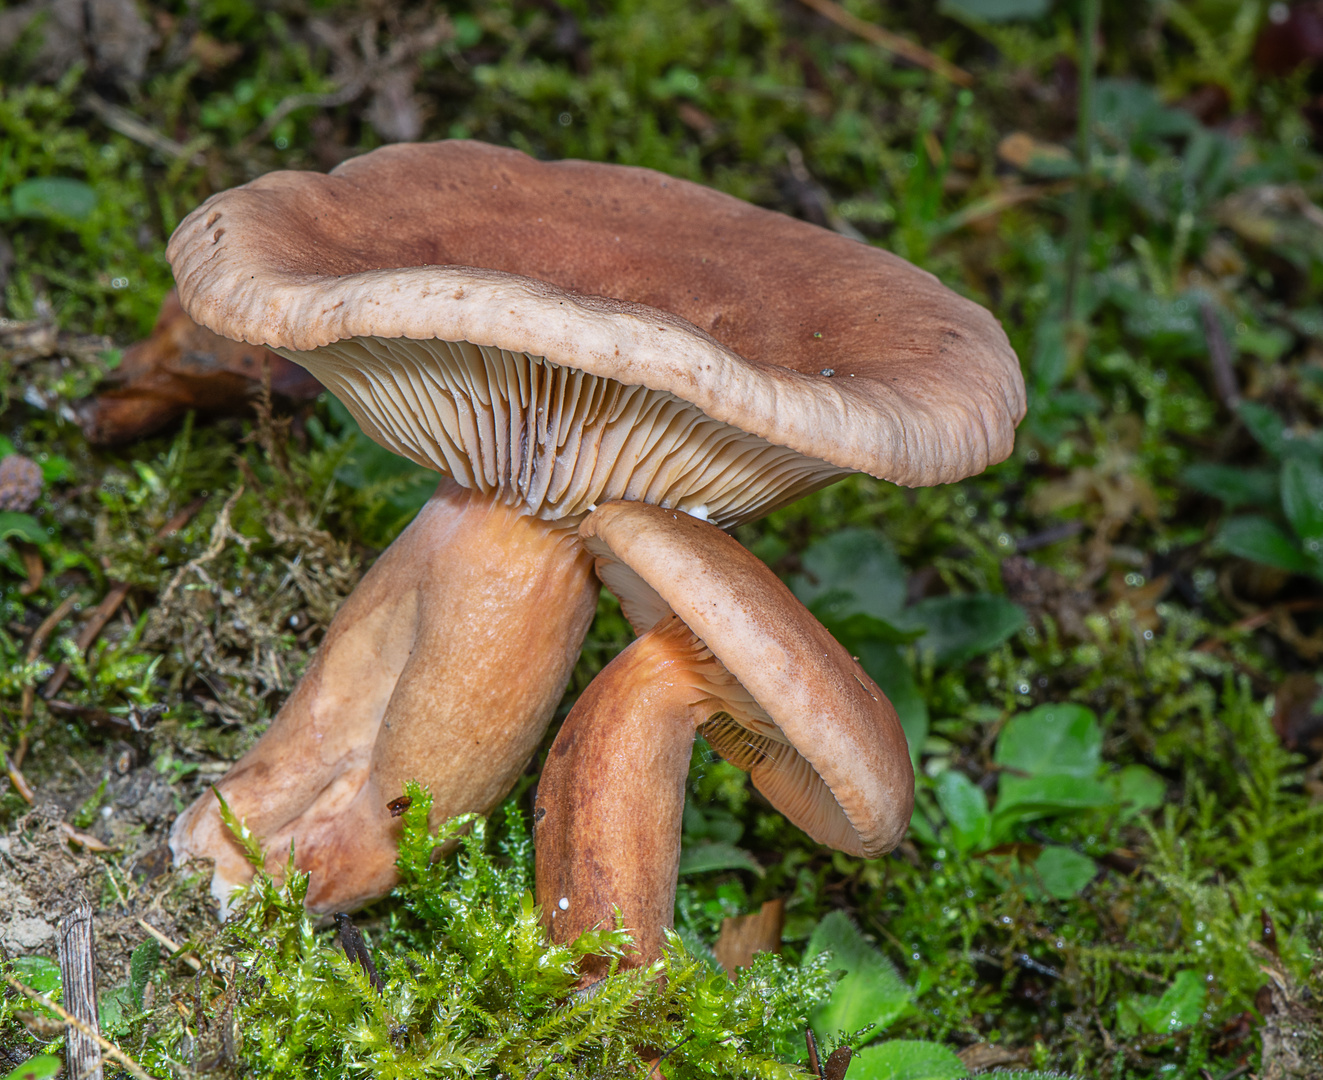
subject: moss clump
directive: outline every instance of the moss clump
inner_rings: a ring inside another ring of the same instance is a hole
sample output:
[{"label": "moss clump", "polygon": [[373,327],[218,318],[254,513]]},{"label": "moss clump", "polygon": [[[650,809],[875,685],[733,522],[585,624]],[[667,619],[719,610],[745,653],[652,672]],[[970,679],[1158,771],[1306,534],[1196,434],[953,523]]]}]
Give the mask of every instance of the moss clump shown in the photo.
[{"label": "moss clump", "polygon": [[[195,1016],[210,1041],[205,1060],[214,1066],[242,1063],[266,1078],[371,1076],[396,1078],[646,1076],[645,1058],[665,1056],[670,1077],[748,1077],[768,1080],[805,1075],[783,1060],[799,1055],[808,1013],[828,998],[834,977],[826,955],[797,966],[765,953],[734,982],[692,954],[673,936],[663,959],[643,969],[616,971],[585,994],[576,990],[578,960],[592,954],[621,958],[631,939],[622,928],[590,931],[568,946],[548,942],[531,893],[533,848],[522,815],[510,801],[501,808],[499,829],[475,814],[451,819],[435,834],[427,829],[431,795],[411,784],[399,856],[402,884],[374,957],[382,988],[302,909],[309,878],[289,865],[283,885],[260,873],[209,952],[234,959],[216,967],[205,982],[212,1005]],[[147,1039],[141,1058],[165,1074],[194,1050],[197,1031],[174,1021]],[[457,853],[434,861],[434,850],[458,844]]]}]

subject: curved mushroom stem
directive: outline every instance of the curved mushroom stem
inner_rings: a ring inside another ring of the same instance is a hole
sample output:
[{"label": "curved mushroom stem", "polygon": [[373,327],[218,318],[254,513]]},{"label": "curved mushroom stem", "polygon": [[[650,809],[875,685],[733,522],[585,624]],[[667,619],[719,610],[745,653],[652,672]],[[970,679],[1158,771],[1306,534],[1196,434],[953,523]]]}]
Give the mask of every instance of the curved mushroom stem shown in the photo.
[{"label": "curved mushroom stem", "polygon": [[[590,560],[572,529],[558,528],[444,479],[432,499],[369,572],[335,617],[311,667],[261,739],[217,785],[232,810],[263,840],[269,872],[280,873],[293,842],[297,866],[313,874],[306,905],[318,912],[353,908],[385,894],[394,883],[398,826],[387,805],[412,778],[432,789],[434,824],[462,811],[486,811],[503,797],[531,756],[560,698],[595,610],[597,591]],[[230,891],[253,874],[220,818],[218,800],[208,791],[175,822],[170,839],[176,862],[203,855],[217,862],[212,889],[223,904]]]},{"label": "curved mushroom stem", "polygon": [[[741,694],[721,665],[680,619],[671,614],[641,636],[604,668],[579,698],[553,743],[539,783],[535,810],[536,890],[552,940],[566,944],[598,924],[613,925],[617,907],[634,939],[635,952],[626,958],[624,966],[638,966],[661,955],[664,929],[672,924],[680,853],[684,792],[695,734],[710,716],[741,704],[726,700],[725,689]],[[581,966],[581,981],[586,985],[607,975],[608,960],[588,956]]]}]

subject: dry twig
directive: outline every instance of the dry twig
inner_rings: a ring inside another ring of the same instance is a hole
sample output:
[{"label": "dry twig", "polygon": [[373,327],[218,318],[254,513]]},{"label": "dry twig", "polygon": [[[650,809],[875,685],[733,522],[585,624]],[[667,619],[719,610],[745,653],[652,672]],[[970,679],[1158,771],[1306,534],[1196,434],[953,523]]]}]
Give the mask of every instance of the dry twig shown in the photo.
[{"label": "dry twig", "polygon": [[963,87],[973,86],[974,78],[970,73],[904,37],[858,17],[833,0],[800,0],[803,4],[845,29],[886,50]]},{"label": "dry twig", "polygon": [[142,1066],[111,1042],[92,1030],[88,1026],[44,995],[34,990],[7,973],[0,972],[0,977],[17,992],[54,1013],[68,1025],[73,1027],[83,1034],[95,1040],[105,1054],[120,1065],[139,1080],[156,1080]]},{"label": "dry twig", "polygon": [[[29,641],[25,659],[25,664],[32,664],[39,658],[51,634],[59,623],[66,617],[77,601],[76,595],[70,594],[39,625]],[[25,686],[21,698],[21,724],[25,725],[31,713],[35,693],[34,686]],[[26,732],[20,738],[20,743],[15,752],[14,761],[15,767],[21,766],[27,747]]]},{"label": "dry twig", "polygon": [[84,106],[93,113],[108,127],[134,141],[166,157],[187,158],[190,164],[201,166],[205,164],[205,158],[200,150],[191,152],[188,146],[181,144],[157,131],[128,110],[106,101],[95,93],[88,93],[83,100]]},{"label": "dry twig", "polygon": [[201,970],[201,963],[196,957],[184,955],[184,947],[179,945],[161,931],[151,925],[144,919],[138,918],[136,922],[156,940],[170,951],[172,958],[182,959],[186,963],[195,971]]}]

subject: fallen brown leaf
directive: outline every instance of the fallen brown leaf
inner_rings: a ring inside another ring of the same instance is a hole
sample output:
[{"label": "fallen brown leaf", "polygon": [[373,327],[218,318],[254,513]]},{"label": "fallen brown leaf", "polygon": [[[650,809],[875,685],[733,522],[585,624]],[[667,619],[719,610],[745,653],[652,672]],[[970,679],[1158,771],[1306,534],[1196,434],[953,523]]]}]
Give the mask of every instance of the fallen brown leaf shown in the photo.
[{"label": "fallen brown leaf", "polygon": [[1032,1060],[1029,1051],[988,1043],[977,1043],[958,1051],[957,1055],[966,1068],[975,1073],[989,1069],[1006,1066],[1028,1066]]},{"label": "fallen brown leaf", "polygon": [[779,951],[784,920],[784,900],[774,899],[764,903],[758,912],[743,916],[723,919],[721,932],[714,949],[717,960],[732,979],[736,977],[737,968],[751,965],[754,954],[765,951]]},{"label": "fallen brown leaf", "polygon": [[222,338],[192,321],[182,308],[173,290],[166,298],[151,336],[127,349],[113,379],[115,387],[84,404],[79,417],[90,442],[105,445],[122,443],[151,434],[192,410],[213,415],[242,412],[260,388],[264,370],[269,371],[272,393],[294,401],[312,400],[323,388],[305,369],[263,348]]}]

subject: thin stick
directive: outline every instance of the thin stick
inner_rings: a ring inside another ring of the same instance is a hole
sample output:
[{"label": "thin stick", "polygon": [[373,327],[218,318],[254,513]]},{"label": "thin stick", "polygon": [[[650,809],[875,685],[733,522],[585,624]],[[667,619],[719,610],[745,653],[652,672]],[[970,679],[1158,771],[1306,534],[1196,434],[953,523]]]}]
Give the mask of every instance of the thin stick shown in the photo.
[{"label": "thin stick", "polygon": [[184,949],[162,932],[141,918],[137,918],[137,923],[155,939],[169,950],[173,958],[178,957],[191,966],[195,971],[199,971],[202,965],[199,960],[194,957],[183,955]]},{"label": "thin stick", "polygon": [[66,1030],[66,1067],[69,1075],[90,1080],[103,1080],[102,1054],[98,1041],[98,1018],[95,979],[93,912],[86,900],[79,900],[69,914],[60,920],[57,948],[63,998],[68,1005],[71,1017],[81,1022],[76,1025],[70,1024]]},{"label": "thin stick", "polygon": [[28,805],[34,805],[35,799],[35,792],[18,767],[9,756],[5,755],[4,761],[7,774],[14,788]]},{"label": "thin stick", "polygon": [[[102,600],[93,611],[80,631],[75,643],[80,652],[85,655],[126,598],[131,588],[130,584],[115,582]],[[181,529],[205,503],[205,499],[198,498],[189,504],[170,519],[155,533],[153,539],[147,546],[147,552],[152,552],[160,542]],[[66,663],[60,663],[52,674],[42,691],[43,698],[49,700],[59,692],[71,671]]]},{"label": "thin stick", "polygon": [[845,29],[889,52],[893,53],[962,87],[972,86],[975,80],[970,73],[906,38],[856,16],[833,0],[800,0],[803,4]]},{"label": "thin stick", "polygon": [[[25,658],[27,664],[33,664],[40,656],[50,635],[59,623],[66,617],[77,601],[76,595],[72,594],[62,601],[39,625],[29,642]],[[29,685],[24,687],[21,698],[21,723],[25,725],[30,715],[35,694],[34,686]],[[27,747],[26,735],[20,737],[20,743],[14,754],[15,767],[21,766]]]},{"label": "thin stick", "polygon": [[27,986],[9,974],[0,971],[0,977],[11,987],[31,1000],[54,1013],[68,1025],[77,1029],[83,1034],[93,1038],[107,1056],[118,1063],[139,1080],[156,1080],[135,1061],[111,1042],[92,1030],[82,1022],[45,996]]},{"label": "thin stick", "polygon": [[165,156],[177,158],[186,158],[195,166],[205,165],[205,157],[199,150],[190,154],[189,148],[157,131],[128,110],[106,101],[93,92],[83,98],[83,104],[109,128]]}]

